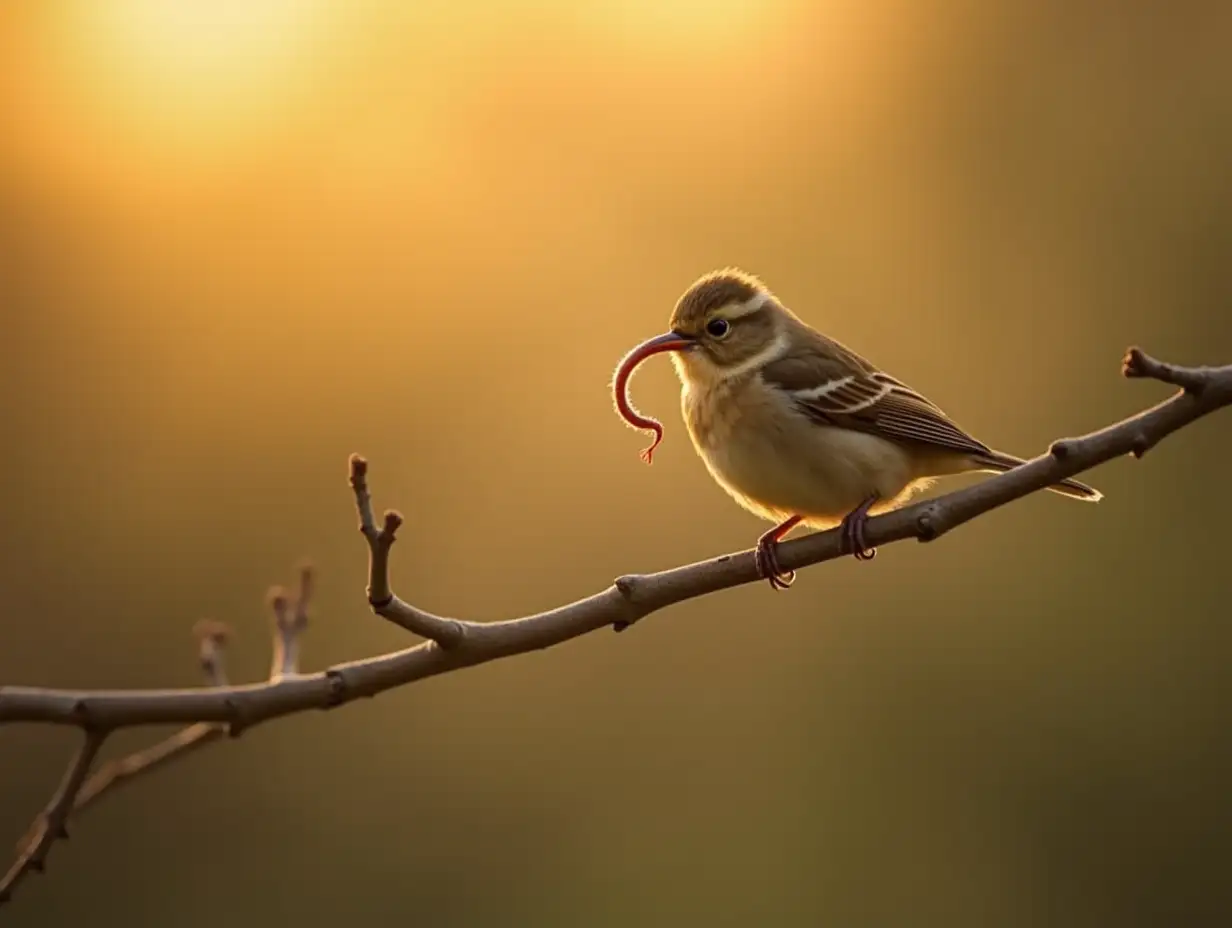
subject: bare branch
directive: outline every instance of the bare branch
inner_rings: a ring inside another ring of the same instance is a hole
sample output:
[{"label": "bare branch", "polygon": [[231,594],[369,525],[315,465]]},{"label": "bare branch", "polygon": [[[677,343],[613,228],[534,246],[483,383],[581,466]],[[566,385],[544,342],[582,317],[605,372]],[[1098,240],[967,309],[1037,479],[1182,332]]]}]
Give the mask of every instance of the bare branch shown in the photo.
[{"label": "bare branch", "polygon": [[282,587],[274,587],[269,594],[269,601],[274,617],[274,647],[270,676],[271,680],[298,674],[300,643],[308,624],[308,607],[313,590],[314,578],[313,568],[306,564],[300,567],[298,588],[293,600]]},{"label": "bare branch", "polygon": [[430,640],[445,649],[454,648],[462,642],[474,624],[436,615],[409,604],[395,596],[390,588],[388,563],[390,550],[396,539],[396,532],[404,521],[400,513],[390,510],[384,514],[382,528],[376,528],[367,481],[368,462],[359,455],[352,455],[349,464],[351,485],[353,489],[360,518],[360,530],[368,543],[370,555],[368,602],[376,614],[413,633]]},{"label": "bare branch", "polygon": [[293,616],[293,622],[301,631],[306,630],[308,623],[308,613],[315,590],[315,569],[313,565],[307,562],[302,562],[299,568],[298,585],[294,599]]},{"label": "bare branch", "polygon": [[68,839],[66,823],[76,798],[88,774],[92,764],[107,735],[106,730],[86,729],[82,744],[67,770],[55,794],[19,844],[17,859],[0,882],[0,904],[9,899],[15,886],[26,874],[43,872],[50,849],[56,839]]},{"label": "bare branch", "polygon": [[230,637],[230,629],[223,623],[211,620],[201,620],[194,627],[193,632],[198,641],[199,662],[208,683],[214,686],[226,686],[228,682],[225,663],[225,649]]},{"label": "bare branch", "polygon": [[[226,723],[202,723],[191,724],[150,747],[104,764],[91,776],[89,769],[105,738],[106,730],[86,729],[86,739],[55,797],[44,812],[36,819],[19,845],[19,858],[0,884],[0,904],[8,899],[15,884],[28,872],[42,872],[51,844],[58,838],[67,840],[66,822],[112,788],[130,780],[138,774],[151,771],[225,735],[227,731]],[[199,660],[208,682],[214,686],[227,686],[224,653],[229,631],[225,624],[204,619],[193,628],[199,643]]]},{"label": "bare branch", "polygon": [[[76,798],[72,812],[74,816],[112,788],[129,781],[137,775],[159,768],[227,734],[229,728],[225,723],[203,722],[189,725],[151,746],[105,763],[84,783]],[[225,667],[225,647],[231,632],[224,623],[203,619],[194,626],[194,634],[199,640],[199,660],[208,683],[216,687],[225,687],[228,683]]]},{"label": "bare branch", "polygon": [[146,748],[103,764],[80,790],[72,810],[74,816],[113,788],[130,781],[139,774],[148,773],[188,754],[198,748],[224,737],[227,733],[227,726],[223,723],[211,723],[203,722],[186,726],[164,739]]},{"label": "bare branch", "polygon": [[281,587],[273,587],[267,596],[273,614],[273,654],[269,679],[273,680],[296,675],[299,669],[299,647],[301,635],[306,627],[306,618],[302,623],[299,609],[293,606],[285,589]]},{"label": "bare branch", "polygon": [[1199,393],[1214,379],[1218,378],[1221,369],[1205,367],[1187,368],[1161,362],[1144,353],[1140,348],[1130,347],[1123,360],[1122,367],[1124,376],[1131,378],[1149,378],[1179,387],[1190,393]]},{"label": "bare branch", "polygon": [[[223,663],[224,632],[219,625],[199,626],[202,665],[213,687],[171,690],[61,690],[16,686],[0,687],[0,722],[40,722],[81,727],[87,734],[86,743],[0,889],[0,902],[23,873],[38,869],[71,808],[82,808],[107,788],[229,732],[233,736],[258,723],[309,709],[328,709],[438,674],[551,646],[609,625],[619,630],[666,606],[760,579],[750,550],[652,574],[622,576],[609,588],[584,599],[534,615],[491,623],[476,623],[441,617],[414,607],[395,596],[389,582],[389,553],[403,517],[390,510],[377,528],[367,483],[368,463],[356,454],[350,460],[350,481],[369,554],[368,600],[375,614],[429,640],[409,648],[307,674],[298,673],[298,638],[306,625],[313,580],[311,570],[303,567],[294,601],[283,591],[272,597],[276,632],[274,665],[269,681],[243,686],[227,685]],[[910,538],[929,542],[973,518],[1114,458],[1130,454],[1139,457],[1165,437],[1213,411],[1232,404],[1232,366],[1189,368],[1161,363],[1135,348],[1125,356],[1123,371],[1127,377],[1150,378],[1181,387],[1180,393],[1145,411],[1087,436],[1055,441],[1048,452],[1008,472],[945,495],[872,518],[866,526],[866,542],[872,547]],[[175,722],[192,724],[165,741],[105,767],[86,784],[85,777],[105,734],[117,728]],[[835,529],[783,543],[778,557],[784,569],[798,569],[844,556],[840,533]]]},{"label": "bare branch", "polygon": [[[126,691],[61,690],[15,686],[0,688],[0,723],[17,721],[108,727],[195,721],[227,722],[237,729],[299,711],[328,708],[448,671],[557,644],[605,626],[628,624],[666,606],[759,579],[750,550],[652,574],[623,576],[601,593],[534,615],[491,623],[462,623],[432,615],[403,603],[390,591],[387,574],[388,547],[401,518],[390,512],[379,532],[371,524],[366,460],[352,456],[351,479],[372,556],[368,593],[375,612],[413,631],[431,632],[452,644],[448,647],[434,640],[407,649],[331,667],[325,671],[250,685],[205,689]],[[1138,453],[1193,421],[1232,402],[1232,365],[1219,368],[1168,368],[1170,378],[1184,377],[1202,388],[1182,392],[1148,410],[1085,437],[1055,441],[1048,452],[1008,472],[942,496],[872,518],[866,528],[867,543],[874,547],[909,538],[929,541],[982,514],[1117,457]],[[779,557],[784,569],[797,569],[844,556],[838,532],[831,529],[782,544]]]}]

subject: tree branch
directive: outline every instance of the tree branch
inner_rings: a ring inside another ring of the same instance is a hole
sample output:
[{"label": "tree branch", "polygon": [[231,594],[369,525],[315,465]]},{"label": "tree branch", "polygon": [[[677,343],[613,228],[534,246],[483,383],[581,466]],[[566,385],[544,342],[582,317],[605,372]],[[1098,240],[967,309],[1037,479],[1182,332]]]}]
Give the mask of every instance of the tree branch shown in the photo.
[{"label": "tree branch", "polygon": [[[660,572],[621,576],[609,588],[584,599],[534,615],[486,624],[436,616],[394,596],[389,579],[389,553],[403,520],[396,511],[386,512],[378,529],[373,513],[366,460],[352,455],[349,471],[362,533],[369,548],[368,601],[374,613],[428,640],[406,649],[305,674],[299,672],[298,643],[306,626],[313,577],[304,567],[295,600],[280,590],[272,593],[275,645],[270,678],[263,683],[229,686],[221,665],[225,633],[216,624],[199,628],[201,659],[210,687],[164,690],[63,690],[15,686],[0,687],[0,723],[37,722],[80,727],[87,737],[58,791],[30,831],[16,862],[0,885],[0,902],[25,873],[40,870],[53,840],[61,834],[70,811],[80,810],[108,789],[228,733],[235,736],[255,724],[309,709],[328,709],[434,675],[554,645],[609,625],[620,631],[642,617],[670,605],[760,579],[750,550]],[[1139,457],[1169,434],[1216,410],[1232,404],[1232,367],[1181,367],[1157,361],[1134,347],[1122,362],[1125,377],[1153,379],[1182,388],[1180,393],[1143,412],[1088,435],[1055,441],[1049,451],[1013,470],[960,490],[870,519],[865,530],[868,545],[877,546],[910,538],[928,542],[980,515],[1127,453]],[[189,723],[186,728],[150,748],[104,766],[88,781],[89,768],[107,734],[118,728],[161,723]],[[839,532],[833,529],[781,544],[779,559],[784,569],[798,569],[844,556]]]},{"label": "tree branch", "polygon": [[[74,816],[109,789],[130,780],[137,775],[157,768],[227,734],[228,728],[225,723],[203,723],[190,724],[151,746],[105,763],[85,781],[75,800],[72,812]],[[229,629],[222,623],[204,620],[195,626],[194,632],[199,642],[199,660],[208,684],[217,687],[226,686],[228,682],[225,667],[225,646],[230,635]]]},{"label": "tree branch", "polygon": [[19,843],[17,859],[0,882],[0,901],[8,901],[14,887],[26,874],[43,872],[50,848],[56,839],[68,839],[66,823],[77,795],[89,772],[91,766],[107,735],[105,730],[86,729],[82,744],[69,766],[55,794]]},{"label": "tree branch", "polygon": [[308,609],[314,586],[314,572],[310,565],[301,565],[299,576],[299,586],[293,599],[282,586],[271,589],[268,597],[274,620],[273,628],[274,644],[269,680],[275,680],[298,674],[300,641],[308,625]]},{"label": "tree branch", "polygon": [[[188,726],[149,747],[103,764],[92,776],[89,769],[108,732],[86,727],[86,741],[49,806],[35,821],[19,843],[17,861],[0,881],[0,905],[9,899],[15,886],[26,874],[43,872],[46,858],[55,839],[68,839],[67,820],[113,787],[129,780],[136,775],[162,766],[226,734],[229,727],[224,723],[197,723]],[[217,687],[226,686],[225,648],[230,632],[223,623],[203,619],[193,627],[198,641],[199,662],[208,684]]]},{"label": "tree branch", "polygon": [[353,455],[349,461],[350,482],[353,489],[360,518],[360,530],[368,543],[370,554],[369,581],[367,592],[369,604],[376,614],[411,632],[436,643],[442,648],[451,648],[460,644],[473,624],[438,616],[408,604],[394,595],[390,587],[388,562],[391,548],[396,539],[396,533],[404,521],[401,514],[393,510],[384,512],[382,529],[376,529],[367,481],[368,463],[361,456]]}]

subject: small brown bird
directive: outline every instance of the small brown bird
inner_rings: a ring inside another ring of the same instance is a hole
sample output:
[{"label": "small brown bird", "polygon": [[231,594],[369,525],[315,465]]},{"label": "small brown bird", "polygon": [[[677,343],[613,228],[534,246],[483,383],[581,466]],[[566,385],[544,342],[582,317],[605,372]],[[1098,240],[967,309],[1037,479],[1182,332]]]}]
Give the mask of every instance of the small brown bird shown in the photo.
[{"label": "small brown bird", "polygon": [[[636,365],[653,354],[669,351],[682,384],[682,412],[694,446],[715,480],[744,508],[778,524],[759,538],[755,552],[759,572],[777,590],[792,584],[795,573],[781,570],[776,544],[799,524],[822,529],[841,525],[845,544],[859,560],[869,559],[876,553],[865,544],[864,525],[869,515],[896,508],[937,477],[977,471],[1003,472],[1024,463],[1019,458],[994,450],[965,432],[932,402],[843,345],[811,328],[778,300],[757,278],[733,268],[704,275],[683,294],[672,313],[669,332],[637,346],[621,363],[615,380],[618,409],[631,424],[663,433],[660,424],[633,411],[625,395],[628,379]],[[1102,494],[1083,483],[1066,478],[1049,489],[1081,500],[1098,501]]]}]

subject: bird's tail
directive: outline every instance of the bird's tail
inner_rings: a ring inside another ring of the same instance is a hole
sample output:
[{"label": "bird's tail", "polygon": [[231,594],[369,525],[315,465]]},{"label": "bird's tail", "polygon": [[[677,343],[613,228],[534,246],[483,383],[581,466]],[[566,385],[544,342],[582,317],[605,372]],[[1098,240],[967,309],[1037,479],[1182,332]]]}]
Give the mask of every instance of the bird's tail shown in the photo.
[{"label": "bird's tail", "polygon": [[[1061,495],[1089,502],[1098,502],[1104,495],[1094,488],[1078,481],[1068,478],[1051,485],[1047,488]],[[975,463],[983,469],[996,473],[1002,473],[1025,463],[1022,459],[999,452],[991,452],[990,454],[973,459]]]}]

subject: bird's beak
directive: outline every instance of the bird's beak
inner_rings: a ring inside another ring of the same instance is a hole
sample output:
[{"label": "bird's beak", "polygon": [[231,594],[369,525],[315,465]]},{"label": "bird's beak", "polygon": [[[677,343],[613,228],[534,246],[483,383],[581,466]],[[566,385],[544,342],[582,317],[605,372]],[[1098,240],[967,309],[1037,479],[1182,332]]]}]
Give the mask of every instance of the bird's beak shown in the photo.
[{"label": "bird's beak", "polygon": [[697,345],[697,341],[691,337],[673,330],[645,341],[636,347],[626,355],[625,363],[631,368],[653,355],[664,352],[693,350]]}]

